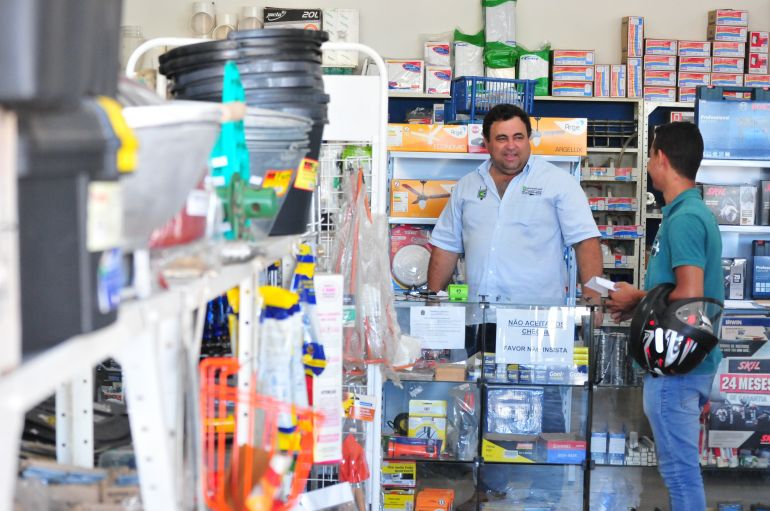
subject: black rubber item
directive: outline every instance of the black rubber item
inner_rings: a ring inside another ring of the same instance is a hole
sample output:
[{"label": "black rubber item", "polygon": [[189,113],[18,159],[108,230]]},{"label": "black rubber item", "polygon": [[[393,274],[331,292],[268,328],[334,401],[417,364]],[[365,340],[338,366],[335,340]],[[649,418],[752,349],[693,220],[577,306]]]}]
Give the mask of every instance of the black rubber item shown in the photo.
[{"label": "black rubber item", "polygon": [[[278,62],[267,60],[242,62],[237,65],[241,76],[256,74],[297,73],[319,76],[323,76],[321,66],[317,64],[300,61],[280,61]],[[213,66],[199,69],[177,75],[174,80],[175,85],[180,87],[203,80],[215,78],[223,79],[224,75],[224,64],[218,64]]]},{"label": "black rubber item", "polygon": [[254,60],[295,60],[311,62],[321,64],[321,50],[283,50],[275,48],[240,48],[235,50],[212,51],[169,60],[162,64],[159,69],[162,74],[170,77],[180,73],[214,65],[220,65],[229,60],[234,60],[238,62],[248,62]]},{"label": "black rubber item", "polygon": [[[311,75],[277,76],[253,75],[241,75],[241,81],[245,90],[256,89],[278,89],[317,88],[323,91],[323,82],[321,77],[316,77]],[[178,92],[192,96],[197,95],[202,91],[208,92],[217,90],[221,91],[223,86],[221,78],[213,78],[181,87],[173,86],[171,90],[174,93]]]},{"label": "black rubber item", "polygon": [[213,41],[208,41],[195,44],[180,46],[172,49],[159,56],[159,62],[162,64],[173,59],[215,51],[232,50],[238,49],[239,45],[237,41],[225,40],[215,40]]}]

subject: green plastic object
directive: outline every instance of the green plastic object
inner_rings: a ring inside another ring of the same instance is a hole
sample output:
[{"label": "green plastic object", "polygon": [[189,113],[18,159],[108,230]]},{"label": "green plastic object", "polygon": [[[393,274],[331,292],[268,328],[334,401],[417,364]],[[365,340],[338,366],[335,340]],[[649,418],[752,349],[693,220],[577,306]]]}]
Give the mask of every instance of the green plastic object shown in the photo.
[{"label": "green plastic object", "polygon": [[520,56],[525,50],[519,46],[513,47],[501,42],[488,42],[484,49],[484,62],[486,67],[491,68],[509,68],[516,67]]},{"label": "green plastic object", "polygon": [[[521,77],[519,74],[521,67],[521,59],[527,57],[532,58],[532,56],[542,59],[548,66],[550,55],[550,45],[544,45],[540,50],[527,50],[524,46],[519,45],[516,47],[522,50],[519,57],[519,64],[517,67],[517,76]],[[549,80],[548,76],[545,76],[535,79],[535,87],[534,92],[535,96],[549,96]]]},{"label": "green plastic object", "polygon": [[452,302],[467,302],[469,293],[467,284],[451,284],[448,286],[448,290],[449,300]]},{"label": "green plastic object", "polygon": [[[226,202],[235,203],[226,196],[232,189],[231,184],[236,174],[241,181],[248,182],[250,175],[250,165],[248,149],[246,145],[244,125],[243,119],[236,121],[229,121],[222,124],[220,135],[211,153],[210,160],[212,168],[212,179],[216,186],[218,195]],[[245,102],[245,93],[238,68],[234,61],[228,61],[225,65],[222,100],[223,103],[236,102]],[[226,219],[231,226],[242,225],[245,220],[226,215]],[[226,239],[236,239],[240,236],[231,230],[225,233]]]},{"label": "green plastic object", "polygon": [[465,42],[472,45],[480,47],[484,47],[485,43],[485,33],[483,29],[475,34],[465,34],[455,28],[454,35],[454,42]]},{"label": "green plastic object", "polygon": [[516,3],[516,0],[482,0],[482,7],[495,7],[504,4],[508,2]]},{"label": "green plastic object", "polygon": [[249,186],[248,182],[241,179],[239,174],[233,174],[228,187],[221,187],[216,190],[223,203],[226,217],[230,223],[231,235],[233,239],[244,239],[248,237],[248,223],[250,219],[271,218],[277,214],[278,208],[278,200],[273,188],[259,189]]}]

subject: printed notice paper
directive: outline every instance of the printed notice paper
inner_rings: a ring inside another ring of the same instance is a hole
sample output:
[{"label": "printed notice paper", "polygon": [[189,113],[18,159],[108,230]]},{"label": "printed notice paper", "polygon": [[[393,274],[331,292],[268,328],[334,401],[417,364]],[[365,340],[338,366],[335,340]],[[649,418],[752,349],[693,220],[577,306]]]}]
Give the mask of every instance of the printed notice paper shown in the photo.
[{"label": "printed notice paper", "polygon": [[496,363],[545,364],[572,366],[575,332],[573,310],[565,306],[532,310],[516,309],[497,309]]},{"label": "printed notice paper", "polygon": [[422,349],[465,349],[465,308],[448,306],[430,307],[425,307],[411,307],[410,312],[410,335],[420,339]]}]

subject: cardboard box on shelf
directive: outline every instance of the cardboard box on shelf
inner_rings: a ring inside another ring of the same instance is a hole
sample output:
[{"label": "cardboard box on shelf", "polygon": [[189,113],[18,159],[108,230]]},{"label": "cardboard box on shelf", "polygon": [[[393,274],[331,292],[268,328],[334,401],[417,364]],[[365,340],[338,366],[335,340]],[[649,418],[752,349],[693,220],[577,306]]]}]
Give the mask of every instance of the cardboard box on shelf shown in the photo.
[{"label": "cardboard box on shelf", "polygon": [[388,489],[383,492],[383,511],[413,511],[415,498],[413,490],[400,490]]},{"label": "cardboard box on shelf", "polygon": [[655,55],[645,55],[643,59],[643,68],[645,72],[650,71],[677,71],[677,56]]},{"label": "cardboard box on shelf", "polygon": [[694,102],[696,95],[696,87],[677,87],[677,101],[682,102]]},{"label": "cardboard box on shelf", "polygon": [[483,124],[469,124],[467,127],[467,133],[468,153],[489,153],[484,144],[483,131]]},{"label": "cardboard box on shelf", "polygon": [[759,186],[759,191],[760,195],[759,202],[759,225],[770,225],[770,180],[761,180]]},{"label": "cardboard box on shelf", "polygon": [[750,31],[748,37],[748,51],[751,52],[768,53],[770,50],[770,33],[766,31]]},{"label": "cardboard box on shelf", "polygon": [[677,71],[645,71],[643,77],[643,82],[644,86],[659,87],[675,87],[677,83]]},{"label": "cardboard box on shelf", "polygon": [[587,155],[587,118],[580,118],[532,117],[533,131],[530,140],[532,154],[543,155],[556,155],[583,156]]},{"label": "cardboard box on shelf", "polygon": [[770,87],[770,74],[744,74],[744,86],[751,87]]},{"label": "cardboard box on shelf", "polygon": [[644,26],[644,18],[637,16],[628,16],[622,18],[621,31],[621,52],[628,57],[643,57]]},{"label": "cardboard box on shelf", "polygon": [[680,110],[682,111],[671,111],[669,117],[669,122],[687,122],[694,123],[694,112],[690,111]]},{"label": "cardboard box on shelf", "polygon": [[610,97],[610,70],[611,66],[606,64],[594,66],[594,97]]},{"label": "cardboard box on shelf", "polygon": [[585,97],[593,97],[593,82],[562,81],[552,81],[551,93],[554,96]]},{"label": "cardboard box on shelf", "polygon": [[439,42],[424,42],[424,60],[426,65],[428,66],[451,67],[450,52],[450,43],[447,41],[443,41]]},{"label": "cardboard box on shelf", "polygon": [[551,55],[551,62],[553,66],[587,66],[594,65],[594,50],[552,50]]},{"label": "cardboard box on shelf", "polygon": [[704,203],[714,214],[720,225],[754,225],[754,220],[756,205],[756,186],[746,185],[726,185],[704,184],[702,186]]},{"label": "cardboard box on shelf", "polygon": [[713,57],[712,62],[712,72],[723,73],[744,73],[745,59],[741,57]]},{"label": "cardboard box on shelf", "polygon": [[698,41],[680,40],[678,43],[678,55],[681,57],[707,57],[711,56],[711,42],[705,41]]},{"label": "cardboard box on shelf", "polygon": [[426,66],[425,77],[425,81],[426,93],[431,94],[450,94],[451,90],[452,74],[452,68],[448,67],[432,66]]},{"label": "cardboard box on shelf", "polygon": [[707,31],[707,39],[711,41],[724,41],[746,43],[748,33],[746,27],[735,26],[715,25],[709,24]]},{"label": "cardboard box on shelf", "polygon": [[438,218],[446,205],[453,189],[457,182],[452,180],[427,180],[405,179],[392,179],[391,184],[391,193],[390,216],[398,218]]},{"label": "cardboard box on shelf", "polygon": [[551,69],[551,76],[553,81],[594,81],[594,66],[590,65],[580,66],[568,66],[554,65]]},{"label": "cardboard box on shelf", "polygon": [[443,451],[446,446],[446,427],[447,425],[445,417],[435,417],[417,416],[410,414],[408,421],[408,437],[415,438],[437,439],[441,441],[441,450]]},{"label": "cardboard box on shelf", "polygon": [[679,59],[678,70],[686,72],[712,72],[712,61],[711,57],[680,57]]},{"label": "cardboard box on shelf", "polygon": [[610,72],[610,97],[626,97],[627,93],[627,75],[626,77],[627,67],[625,64],[612,64]]},{"label": "cardboard box on shelf", "polygon": [[386,64],[388,75],[388,86],[390,90],[399,91],[404,91],[420,93],[424,91],[424,63],[422,60],[406,59],[387,59]]},{"label": "cardboard box on shelf", "polygon": [[415,504],[415,511],[451,511],[454,507],[454,490],[450,489],[425,488],[417,493]]},{"label": "cardboard box on shelf", "polygon": [[460,125],[430,125],[408,124],[388,124],[388,150],[393,151],[455,152],[467,152],[467,127]]},{"label": "cardboard box on shelf", "polygon": [[722,258],[722,266],[723,270],[725,299],[743,300],[745,296],[745,288],[747,265],[747,259],[743,258]]},{"label": "cardboard box on shelf", "polygon": [[435,366],[435,374],[434,379],[438,381],[451,381],[462,382],[466,380],[466,368],[465,364],[440,363]]},{"label": "cardboard box on shelf", "polygon": [[744,27],[748,26],[748,10],[721,9],[717,9],[708,12],[708,23],[713,25],[728,26],[739,26]]},{"label": "cardboard box on shelf", "polygon": [[492,462],[525,463],[531,463],[537,461],[536,452],[538,435],[513,435],[487,434],[482,439],[482,456],[485,461]]},{"label": "cardboard box on shelf", "polygon": [[679,72],[678,75],[678,87],[696,87],[699,85],[710,85],[710,73]]},{"label": "cardboard box on shelf", "polygon": [[444,400],[426,400],[410,399],[408,411],[410,416],[433,417],[446,417],[447,413],[447,402]]},{"label": "cardboard box on shelf", "polygon": [[656,39],[646,38],[644,52],[645,55],[659,55],[678,56],[678,41],[671,39]]},{"label": "cardboard box on shelf", "polygon": [[712,52],[714,57],[744,57],[746,52],[746,43],[740,42],[718,41],[714,41],[712,44]]},{"label": "cardboard box on shelf", "polygon": [[626,90],[628,98],[638,98],[642,97],[642,73],[642,58],[628,58],[626,63],[627,67],[627,86]]},{"label": "cardboard box on shelf", "polygon": [[744,75],[741,73],[711,73],[711,86],[744,86]]},{"label": "cardboard box on shelf", "polygon": [[381,482],[382,486],[408,488],[414,488],[416,485],[416,462],[400,462],[384,461],[382,465],[381,476]]},{"label": "cardboard box on shelf", "polygon": [[746,64],[746,72],[749,74],[768,74],[768,54],[764,53],[749,53]]},{"label": "cardboard box on shelf", "polygon": [[677,92],[676,87],[667,87],[645,86],[643,89],[643,96],[645,101],[675,101]]},{"label": "cardboard box on shelf", "polygon": [[546,455],[546,462],[551,463],[557,463],[578,464],[585,460],[586,446],[586,441],[579,439],[576,435],[569,433],[542,433],[540,436],[545,447]]},{"label": "cardboard box on shelf", "polygon": [[289,9],[283,8],[265,7],[263,11],[264,28],[290,28],[310,30],[323,30],[323,13],[321,9]]}]

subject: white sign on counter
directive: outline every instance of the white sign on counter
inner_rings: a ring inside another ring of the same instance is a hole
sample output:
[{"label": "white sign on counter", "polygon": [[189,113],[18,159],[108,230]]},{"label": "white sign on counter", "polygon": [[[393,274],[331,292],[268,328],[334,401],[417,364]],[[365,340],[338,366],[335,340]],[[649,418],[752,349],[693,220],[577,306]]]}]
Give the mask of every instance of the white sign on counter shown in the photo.
[{"label": "white sign on counter", "polygon": [[520,309],[497,309],[496,355],[495,359],[497,363],[506,363],[539,365],[548,364],[564,366],[571,366],[573,362],[575,332],[574,325],[574,310],[566,307],[553,307],[532,310]]},{"label": "white sign on counter", "polygon": [[410,335],[419,338],[423,349],[465,349],[465,307],[437,306],[422,306],[410,308]]}]

